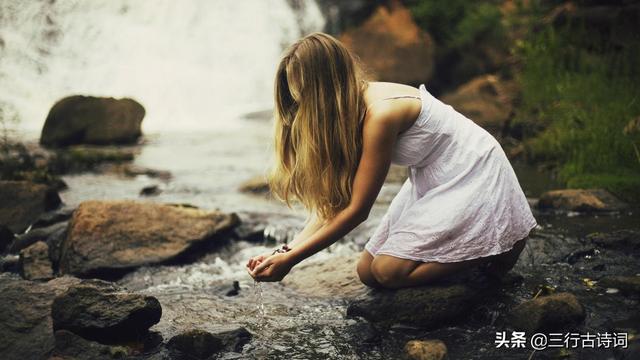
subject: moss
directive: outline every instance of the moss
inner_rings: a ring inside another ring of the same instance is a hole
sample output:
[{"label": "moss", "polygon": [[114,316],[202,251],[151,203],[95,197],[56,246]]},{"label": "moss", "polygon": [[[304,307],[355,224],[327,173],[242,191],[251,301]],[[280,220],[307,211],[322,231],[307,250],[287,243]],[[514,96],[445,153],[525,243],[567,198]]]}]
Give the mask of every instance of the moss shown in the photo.
[{"label": "moss", "polygon": [[556,164],[561,178],[569,188],[603,187],[625,199],[640,200],[640,158],[637,151],[640,146],[640,135],[624,130],[632,120],[640,116],[640,37],[626,39],[623,45],[606,35],[574,25],[556,29],[549,24],[518,45],[517,53],[523,64],[522,70],[516,77],[522,88],[522,99],[513,124],[521,129],[528,153],[529,160],[538,162],[542,161]]}]

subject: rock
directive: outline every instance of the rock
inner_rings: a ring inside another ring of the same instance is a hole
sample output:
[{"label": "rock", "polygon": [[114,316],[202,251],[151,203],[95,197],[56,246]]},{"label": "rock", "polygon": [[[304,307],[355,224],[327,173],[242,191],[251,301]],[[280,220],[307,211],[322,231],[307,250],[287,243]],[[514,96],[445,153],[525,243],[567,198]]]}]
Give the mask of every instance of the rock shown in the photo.
[{"label": "rock", "polygon": [[457,88],[454,92],[447,94],[442,97],[443,102],[450,105],[455,109],[495,136],[501,135],[513,111],[513,102],[517,91],[517,87],[513,81],[505,81],[498,78],[497,76],[488,74],[476,77]]},{"label": "rock", "polygon": [[218,352],[223,351],[228,351],[241,352],[243,345],[251,339],[251,335],[244,327],[230,326],[224,326],[212,333],[207,331],[194,329],[179,334],[171,338],[168,343],[168,347],[192,358],[201,359],[205,359]]},{"label": "rock", "polygon": [[192,330],[175,336],[169,340],[168,345],[171,349],[177,350],[184,354],[197,359],[205,359],[222,349],[222,341],[214,336],[210,333],[202,330]]},{"label": "rock", "polygon": [[164,204],[126,200],[113,201],[87,201],[80,204],[71,219],[66,237],[61,245],[60,268],[61,273],[85,276],[108,276],[118,272],[125,272],[140,266],[167,262],[186,255],[191,250],[201,249],[206,245],[216,245],[227,239],[227,231],[231,231],[240,221],[235,213],[228,214],[217,211],[208,211]]},{"label": "rock", "polygon": [[151,185],[143,188],[141,190],[139,194],[142,196],[154,196],[160,194],[162,191],[159,187],[158,185]]},{"label": "rock", "polygon": [[384,289],[372,291],[368,294],[358,298],[350,303],[347,309],[347,317],[361,316],[370,321],[382,323],[401,323],[413,325],[420,327],[434,329],[453,322],[468,314],[477,299],[478,292],[465,285],[459,284],[435,285],[396,289]]},{"label": "rock", "polygon": [[147,176],[151,178],[157,178],[163,180],[169,180],[172,178],[172,174],[168,171],[164,170],[160,170],[143,167],[131,164],[123,164],[122,167],[122,173],[128,177]]},{"label": "rock", "polygon": [[49,250],[46,243],[40,241],[20,251],[19,264],[20,273],[24,279],[31,280],[47,280],[53,278],[53,273],[51,261],[49,259]]},{"label": "rock", "polygon": [[33,225],[34,230],[36,228],[46,227],[62,222],[67,222],[72,215],[75,208],[68,206],[63,206],[55,210],[44,213],[39,217]]},{"label": "rock", "polygon": [[285,286],[289,286],[302,293],[307,296],[318,297],[333,298],[337,297],[350,299],[354,299],[367,293],[368,287],[361,282],[358,276],[356,268],[360,253],[353,256],[339,256],[303,263],[293,268],[291,272],[280,282]]},{"label": "rock", "polygon": [[598,283],[599,286],[606,288],[614,288],[620,290],[624,294],[631,295],[640,296],[640,276],[608,276],[601,279]]},{"label": "rock", "polygon": [[408,167],[404,166],[400,166],[393,163],[390,167],[384,182],[393,183],[404,183],[409,176],[409,172]]},{"label": "rock", "polygon": [[54,347],[54,338],[52,330],[51,311],[51,304],[54,298],[70,286],[78,282],[77,278],[65,277],[57,278],[45,283],[37,283],[23,280],[12,274],[0,274],[0,326],[0,353],[3,359],[45,359]]},{"label": "rock", "polygon": [[70,221],[66,239],[61,243],[60,272],[67,274],[105,276],[121,271],[125,272],[143,265],[157,264],[176,259],[199,246],[218,243],[223,239],[226,232],[231,230],[240,222],[236,214],[227,214],[217,211],[206,211],[198,209],[155,203],[124,200],[120,201],[87,201],[79,205]]},{"label": "rock", "polygon": [[99,280],[84,280],[79,284],[71,286],[68,290],[54,299],[51,309],[54,330],[67,330],[81,335],[86,339],[108,343],[127,340],[139,340],[141,336],[147,333],[149,328],[159,322],[162,312],[161,305],[155,297],[125,292],[123,289],[111,283]]},{"label": "rock", "polygon": [[92,97],[88,96],[70,96],[58,101],[52,108],[47,117],[41,134],[40,143],[46,146],[57,147],[75,144],[125,144],[135,142],[141,135],[141,123],[145,114],[145,109],[136,101],[128,98],[122,99]]},{"label": "rock", "polygon": [[571,211],[593,212],[604,211],[602,212],[613,211],[617,211],[627,208],[626,204],[604,189],[564,189],[545,192],[541,196],[538,203],[538,207],[542,209],[555,209]]},{"label": "rock", "polygon": [[56,208],[60,205],[61,201],[56,191],[48,186],[24,181],[0,181],[0,225],[6,226],[14,233],[20,233],[27,229],[42,213]]},{"label": "rock", "polygon": [[585,311],[583,307],[576,297],[570,293],[563,292],[537,298],[523,302],[515,307],[509,315],[511,326],[519,331],[525,331],[528,333],[542,331],[558,331],[581,322],[585,317]]},{"label": "rock", "polygon": [[19,273],[19,256],[17,255],[6,255],[2,257],[0,257],[0,272],[8,272]]},{"label": "rock", "polygon": [[50,237],[54,236],[58,236],[66,230],[68,223],[66,222],[61,222],[49,226],[33,229],[27,233],[17,236],[14,242],[9,250],[12,253],[17,253],[26,248],[37,242],[42,241],[46,242]]},{"label": "rock", "polygon": [[54,332],[55,344],[54,356],[61,357],[65,359],[83,360],[106,359],[121,359],[131,355],[130,349],[123,346],[115,346],[105,345],[95,342],[87,340],[78,335],[66,330],[59,330]]},{"label": "rock", "polygon": [[425,82],[431,78],[433,72],[435,48],[434,43],[430,35],[419,28],[414,21],[409,10],[398,1],[392,1],[386,6],[378,6],[368,19],[360,26],[349,29],[338,38],[363,61],[367,72],[371,73],[371,77],[379,81],[389,81],[415,85]]},{"label": "rock", "polygon": [[587,240],[588,240],[597,245],[607,248],[617,249],[625,251],[636,251],[640,250],[640,231],[628,229],[624,229],[622,230],[617,230],[610,233],[594,233],[587,235]]},{"label": "rock", "polygon": [[117,147],[79,145],[75,145],[62,149],[55,150],[55,155],[50,161],[48,167],[57,174],[74,173],[93,170],[98,170],[110,166],[126,166],[124,163],[132,161],[136,155],[132,149],[124,149]]},{"label": "rock", "polygon": [[411,340],[406,343],[405,348],[406,353],[410,359],[419,360],[444,360],[447,356],[447,348],[444,342],[440,340]]},{"label": "rock", "polygon": [[259,195],[270,195],[270,189],[268,184],[266,180],[263,176],[257,176],[244,182],[239,186],[239,191],[245,193],[249,193]]},{"label": "rock", "polygon": [[2,253],[6,251],[12,244],[15,238],[15,236],[13,232],[5,226],[4,225],[0,225],[0,253]]}]

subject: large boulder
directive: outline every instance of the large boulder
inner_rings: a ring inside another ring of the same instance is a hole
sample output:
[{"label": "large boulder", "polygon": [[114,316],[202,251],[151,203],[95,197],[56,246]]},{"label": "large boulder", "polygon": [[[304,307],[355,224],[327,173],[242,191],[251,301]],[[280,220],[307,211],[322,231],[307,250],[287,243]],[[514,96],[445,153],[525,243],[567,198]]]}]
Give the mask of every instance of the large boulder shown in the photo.
[{"label": "large boulder", "polygon": [[13,274],[0,274],[0,353],[3,359],[44,359],[53,350],[55,341],[52,328],[51,311],[51,305],[55,297],[66,290],[70,286],[81,281],[70,277],[57,278],[45,283],[39,283],[23,280]]},{"label": "large boulder", "polygon": [[542,209],[553,209],[571,211],[596,212],[618,211],[626,208],[627,204],[623,202],[606,190],[602,189],[565,189],[563,190],[554,190],[543,193],[539,198],[538,207]]},{"label": "large boulder", "polygon": [[282,284],[292,288],[308,296],[315,297],[354,299],[367,293],[368,287],[361,282],[356,271],[357,262],[360,255],[357,254],[352,256],[347,255],[334,257],[303,263],[297,266],[282,280]]},{"label": "large boulder", "polygon": [[19,263],[19,267],[22,277],[28,280],[47,280],[53,278],[53,273],[52,264],[49,258],[49,252],[48,245],[44,242],[36,242],[36,243],[24,249],[20,252]]},{"label": "large boulder", "polygon": [[123,144],[135,142],[141,134],[141,123],[145,114],[145,110],[143,106],[134,100],[126,98],[120,99],[85,96],[72,96],[61,99],[53,106],[46,119],[40,139],[41,145],[56,147],[77,144]]},{"label": "large boulder", "polygon": [[562,330],[581,322],[585,317],[585,310],[583,306],[573,294],[564,292],[535,298],[524,302],[514,307],[509,315],[509,320],[514,329],[528,333],[542,331],[557,331]]},{"label": "large boulder", "polygon": [[66,237],[61,245],[59,267],[61,273],[83,276],[108,276],[118,272],[124,272],[140,266],[161,263],[176,259],[199,246],[209,245],[226,239],[226,233],[234,228],[240,221],[235,213],[228,214],[218,211],[208,211],[174,205],[126,200],[87,201],[80,204],[71,218]]},{"label": "large boulder", "polygon": [[339,39],[361,59],[372,78],[381,81],[389,81],[415,85],[425,82],[431,78],[434,66],[434,43],[430,35],[419,28],[414,21],[409,10],[398,1],[393,1],[386,5],[378,6],[371,16],[361,25],[344,32]]},{"label": "large boulder", "polygon": [[45,212],[57,208],[61,202],[57,192],[52,188],[45,185],[24,181],[0,181],[0,224],[8,228],[15,233],[20,233],[25,230]]},{"label": "large boulder", "polygon": [[450,105],[455,109],[491,133],[495,136],[500,135],[510,117],[513,110],[513,102],[516,95],[517,89],[515,82],[502,80],[494,75],[489,74],[476,77],[459,87],[451,93],[447,94],[442,97],[442,101]]},{"label": "large boulder", "polygon": [[161,305],[155,297],[126,292],[121,288],[111,283],[98,280],[85,280],[80,283],[72,286],[65,292],[54,299],[51,309],[54,330],[67,330],[82,336],[86,339],[107,343],[130,340],[139,340],[146,333],[150,327],[159,322],[162,312]]},{"label": "large boulder", "polygon": [[398,323],[407,324],[424,328],[433,329],[449,324],[465,316],[473,309],[473,305],[478,299],[479,291],[463,284],[436,284],[415,287],[396,289],[377,289],[351,302],[347,309],[347,317],[360,316],[370,321],[385,324],[393,324]]}]

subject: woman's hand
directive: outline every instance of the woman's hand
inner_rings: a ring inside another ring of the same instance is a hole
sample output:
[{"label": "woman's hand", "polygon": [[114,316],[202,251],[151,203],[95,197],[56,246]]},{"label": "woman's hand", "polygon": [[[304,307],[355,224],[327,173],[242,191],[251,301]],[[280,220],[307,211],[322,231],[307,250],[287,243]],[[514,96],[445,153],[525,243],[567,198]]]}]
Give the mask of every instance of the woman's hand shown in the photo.
[{"label": "woman's hand", "polygon": [[256,266],[262,262],[267,258],[272,255],[272,252],[268,252],[263,254],[255,256],[250,259],[246,265],[246,266],[249,270],[253,271]]},{"label": "woman's hand", "polygon": [[[280,281],[286,276],[294,265],[287,253],[276,253],[264,259],[251,270],[248,270],[250,275],[257,281]],[[247,267],[249,268],[249,263]]]}]

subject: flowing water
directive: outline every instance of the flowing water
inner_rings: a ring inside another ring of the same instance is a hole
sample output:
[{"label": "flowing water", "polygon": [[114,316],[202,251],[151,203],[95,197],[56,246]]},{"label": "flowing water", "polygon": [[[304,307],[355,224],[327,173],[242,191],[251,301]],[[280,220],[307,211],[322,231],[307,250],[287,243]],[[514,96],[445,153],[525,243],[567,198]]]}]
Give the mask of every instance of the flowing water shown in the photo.
[{"label": "flowing water", "polygon": [[[222,353],[221,359],[398,359],[407,340],[417,338],[437,338],[446,341],[452,359],[528,358],[530,353],[494,349],[495,332],[504,330],[504,310],[512,304],[533,297],[542,285],[576,293],[589,310],[588,329],[603,330],[629,322],[630,314],[619,311],[619,307],[634,308],[639,303],[616,294],[600,294],[585,286],[582,279],[640,270],[633,255],[591,250],[583,239],[588,232],[637,227],[639,216],[634,212],[595,217],[572,214],[536,214],[540,225],[514,270],[525,277],[525,284],[504,290],[503,296],[483,304],[464,324],[432,331],[399,326],[383,330],[360,319],[345,318],[347,301],[338,293],[323,297],[304,294],[279,282],[256,283],[244,267],[249,258],[268,251],[301,229],[304,214],[297,208],[289,209],[273,200],[237,191],[242,182],[263,174],[270,162],[271,124],[267,114],[271,108],[272,78],[282,47],[306,32],[322,29],[324,21],[314,1],[296,2],[251,0],[236,1],[158,0],[33,1],[3,0],[0,4],[0,101],[20,118],[19,132],[27,141],[35,141],[50,107],[56,100],[71,94],[133,97],[145,105],[144,143],[132,147],[136,153],[135,165],[169,171],[173,177],[167,181],[144,176],[128,178],[109,172],[87,173],[63,176],[70,189],[61,192],[62,200],[72,207],[87,199],[138,199],[148,201],[188,203],[205,208],[239,213],[245,220],[261,213],[269,222],[263,243],[242,239],[228,243],[191,264],[142,267],[117,281],[130,289],[157,297],[163,306],[162,321],[153,328],[166,339],[186,329],[216,330],[219,326],[234,324],[245,326],[254,336],[240,353]],[[321,262],[358,253],[401,184],[389,183],[384,185],[368,220],[343,239],[308,260]],[[529,197],[555,185],[548,177],[527,167],[518,167],[518,175]],[[140,188],[156,184],[162,192],[153,198],[141,198]]]}]

